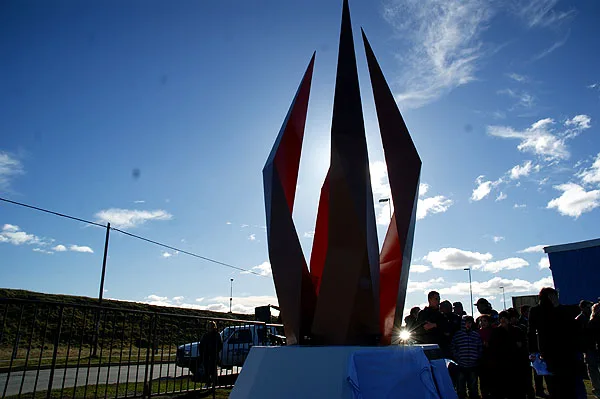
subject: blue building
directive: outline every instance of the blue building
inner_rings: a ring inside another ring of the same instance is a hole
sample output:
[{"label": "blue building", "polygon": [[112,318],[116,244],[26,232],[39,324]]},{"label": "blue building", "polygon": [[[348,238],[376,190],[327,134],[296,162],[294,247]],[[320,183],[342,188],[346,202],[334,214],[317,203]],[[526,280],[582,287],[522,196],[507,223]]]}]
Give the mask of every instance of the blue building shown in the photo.
[{"label": "blue building", "polygon": [[595,302],[600,299],[600,239],[579,242],[545,247],[544,250],[549,256],[550,266],[555,286],[559,293],[560,302],[563,304],[576,304],[583,299],[589,300]]}]

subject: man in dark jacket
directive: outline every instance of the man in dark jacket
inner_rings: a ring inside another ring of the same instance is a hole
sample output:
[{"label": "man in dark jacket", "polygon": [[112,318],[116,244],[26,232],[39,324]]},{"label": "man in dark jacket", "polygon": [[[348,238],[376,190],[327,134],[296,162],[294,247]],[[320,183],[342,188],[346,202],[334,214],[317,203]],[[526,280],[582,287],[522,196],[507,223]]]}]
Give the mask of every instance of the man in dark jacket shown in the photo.
[{"label": "man in dark jacket", "polygon": [[579,367],[581,356],[579,351],[580,331],[578,323],[575,319],[579,308],[560,305],[557,291],[549,286],[541,290],[539,294],[539,304],[530,310],[528,338],[531,353],[539,352],[541,356],[546,362],[548,370],[552,374],[546,378],[551,399],[573,399],[577,397],[578,381],[581,377]]},{"label": "man in dark jacket", "polygon": [[218,332],[216,323],[213,321],[208,321],[208,327],[209,331],[204,334],[200,342],[200,353],[201,353],[205,379],[208,385],[216,385],[217,379],[217,366],[219,355],[223,346],[221,337]]},{"label": "man in dark jacket", "polygon": [[440,298],[440,294],[434,290],[428,293],[428,306],[419,312],[418,319],[418,327],[416,331],[416,341],[422,344],[437,344],[445,355],[449,355],[449,342],[447,337],[444,333],[447,329],[447,324],[446,319],[439,310]]}]

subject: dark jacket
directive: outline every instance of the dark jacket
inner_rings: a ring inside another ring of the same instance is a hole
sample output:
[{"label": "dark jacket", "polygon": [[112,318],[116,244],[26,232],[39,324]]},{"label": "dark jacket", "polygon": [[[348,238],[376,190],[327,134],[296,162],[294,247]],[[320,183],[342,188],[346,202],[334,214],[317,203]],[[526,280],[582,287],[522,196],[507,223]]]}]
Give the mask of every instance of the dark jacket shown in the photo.
[{"label": "dark jacket", "polygon": [[591,343],[591,352],[594,352],[600,354],[600,317],[590,319],[588,326],[588,330],[589,336]]},{"label": "dark jacket", "polygon": [[[449,340],[445,333],[447,330],[447,321],[443,314],[438,309],[434,309],[426,306],[419,314],[418,317],[416,333],[416,341],[422,344],[436,344],[444,351],[449,349]],[[424,329],[424,324],[428,322],[434,323],[438,326],[428,331]]]},{"label": "dark jacket", "polygon": [[577,367],[579,356],[581,340],[581,332],[580,325],[575,319],[578,313],[578,307],[560,305],[557,307],[548,304],[533,307],[530,311],[528,335],[529,339],[530,352],[539,352],[546,361],[548,366],[549,371],[559,373],[572,373]]},{"label": "dark jacket", "polygon": [[219,353],[222,349],[223,346],[220,334],[215,330],[211,330],[204,334],[201,340],[200,345],[200,352],[205,363],[212,363],[216,362]]}]

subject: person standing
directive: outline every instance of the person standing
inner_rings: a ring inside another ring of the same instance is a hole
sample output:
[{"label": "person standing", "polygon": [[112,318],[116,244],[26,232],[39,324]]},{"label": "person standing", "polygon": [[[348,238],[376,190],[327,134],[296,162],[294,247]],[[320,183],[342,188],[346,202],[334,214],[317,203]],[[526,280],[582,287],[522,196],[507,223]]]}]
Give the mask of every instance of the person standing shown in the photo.
[{"label": "person standing", "polygon": [[531,354],[538,353],[545,361],[550,375],[546,377],[549,392],[552,399],[573,399],[578,397],[578,384],[581,378],[579,367],[581,353],[579,352],[580,332],[578,323],[575,319],[577,312],[577,306],[574,310],[568,306],[560,305],[557,291],[550,287],[540,289],[539,298],[539,304],[530,310],[528,331],[530,350]]},{"label": "person standing", "polygon": [[217,381],[217,367],[219,355],[222,349],[223,345],[221,337],[218,332],[216,323],[213,321],[208,321],[208,330],[201,339],[200,344],[200,348],[202,359],[202,363],[204,370],[204,374],[207,387],[216,385]]},{"label": "person standing", "polygon": [[463,399],[467,398],[467,387],[468,389],[468,398],[475,399],[479,398],[477,379],[478,379],[478,367],[480,363],[483,351],[481,338],[478,332],[473,329],[474,321],[473,316],[463,316],[461,330],[455,333],[451,342],[451,351],[454,359],[458,366],[456,373],[456,386],[459,399]]},{"label": "person standing", "polygon": [[405,317],[404,321],[405,323],[405,327],[408,331],[412,333],[415,329],[417,326],[418,315],[420,311],[420,307],[412,307],[410,311],[409,315]]},{"label": "person standing", "polygon": [[416,341],[422,344],[437,344],[445,357],[449,357],[448,355],[449,343],[445,334],[447,327],[446,319],[439,309],[440,299],[440,294],[435,291],[428,292],[428,306],[419,312],[418,319],[418,326],[416,330]]},{"label": "person standing", "polygon": [[492,306],[488,300],[484,298],[479,298],[476,303],[476,307],[479,313],[483,315],[484,314],[485,314],[489,315],[491,319],[491,323],[492,327],[498,325],[498,312],[492,308]]},{"label": "person standing", "polygon": [[588,334],[590,346],[590,350],[586,355],[586,362],[588,367],[588,371],[592,386],[592,391],[595,396],[600,399],[600,303],[597,303],[592,306],[590,320],[588,324]]},{"label": "person standing", "polygon": [[463,304],[462,303],[457,301],[453,303],[453,312],[459,316],[461,317],[467,315],[467,314],[464,310]]},{"label": "person standing", "polygon": [[478,318],[479,326],[478,332],[482,341],[483,347],[482,358],[480,363],[479,376],[480,388],[483,399],[490,399],[492,396],[492,366],[490,357],[489,342],[493,329],[491,325],[491,319],[489,315],[483,315]]},{"label": "person standing", "polygon": [[489,344],[491,369],[492,389],[492,397],[502,399],[525,399],[529,382],[531,376],[526,337],[522,330],[510,324],[511,314],[507,311],[502,311],[499,315],[499,326],[493,330]]}]

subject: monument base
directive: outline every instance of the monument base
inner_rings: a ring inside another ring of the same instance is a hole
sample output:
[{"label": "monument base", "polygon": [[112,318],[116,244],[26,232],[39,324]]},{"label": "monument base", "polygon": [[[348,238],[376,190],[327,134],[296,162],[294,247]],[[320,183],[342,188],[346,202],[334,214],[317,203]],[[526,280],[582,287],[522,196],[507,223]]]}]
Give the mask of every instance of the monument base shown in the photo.
[{"label": "monument base", "polygon": [[[308,347],[304,346],[266,347],[252,347],[230,396],[233,399],[258,398],[265,399],[274,398],[308,398],[355,399],[358,390],[362,398],[367,399],[371,397],[388,397],[387,394],[395,394],[391,397],[434,399],[452,399],[456,398],[444,360],[439,358],[439,351],[436,345],[418,346],[359,347],[341,346]],[[382,392],[386,392],[386,396],[381,396]]]}]

